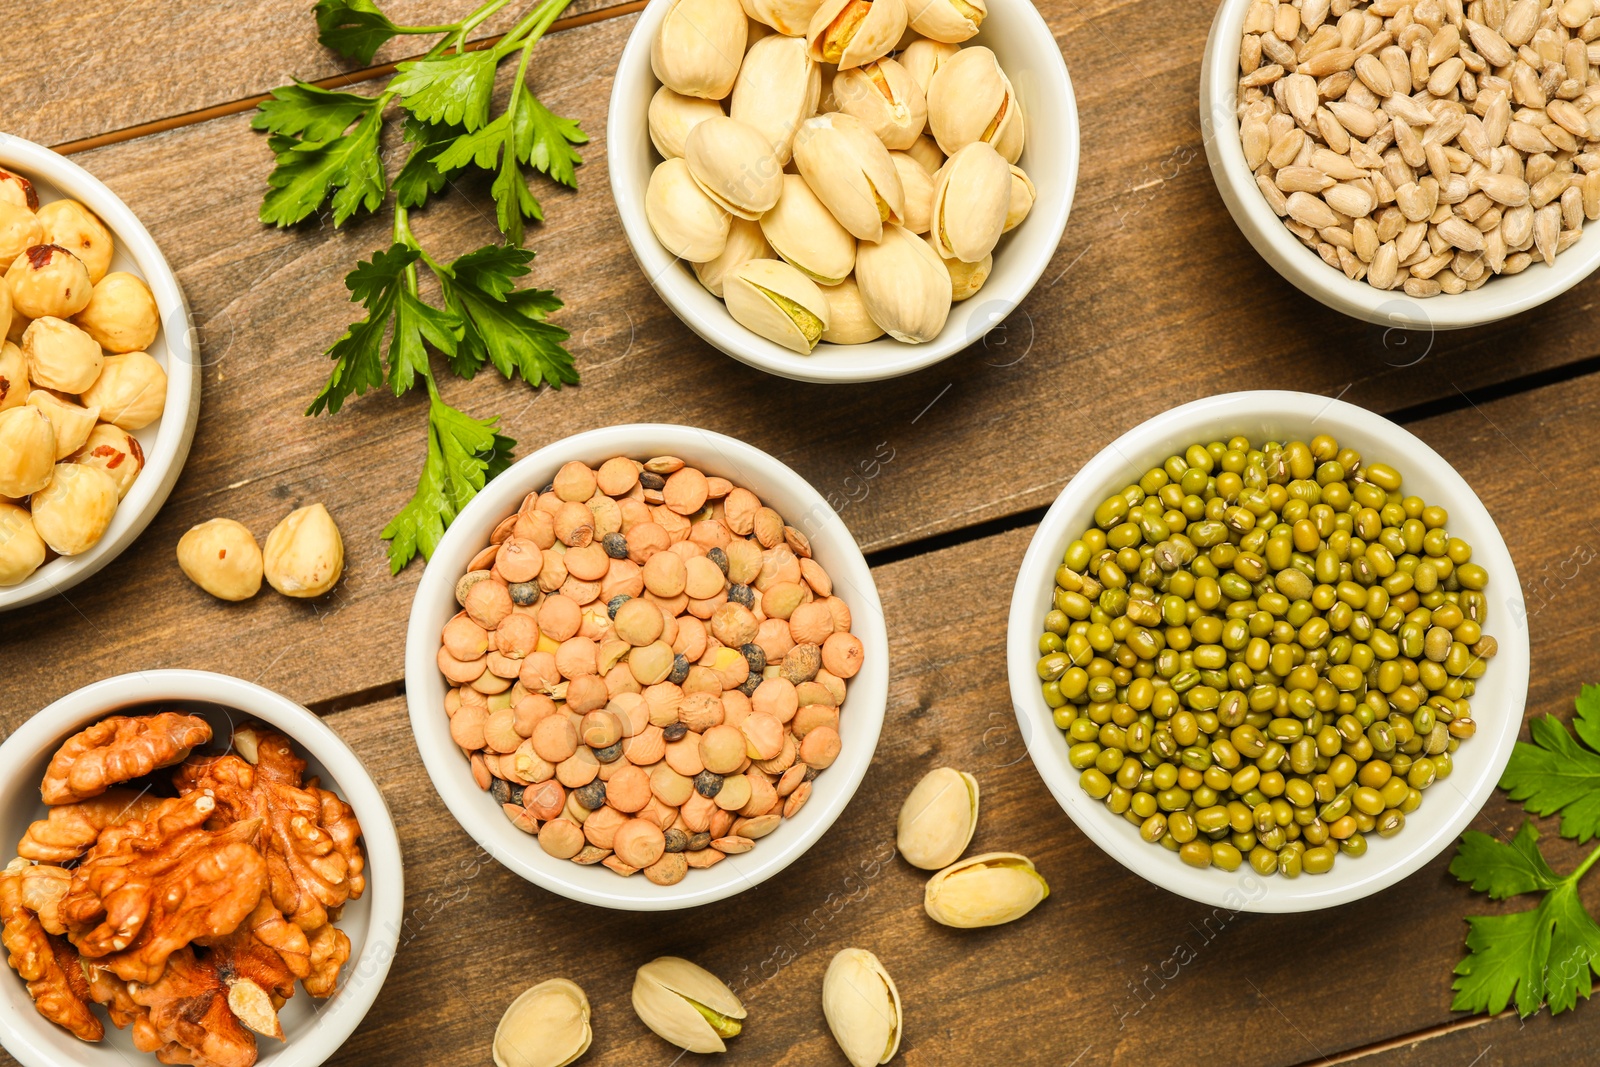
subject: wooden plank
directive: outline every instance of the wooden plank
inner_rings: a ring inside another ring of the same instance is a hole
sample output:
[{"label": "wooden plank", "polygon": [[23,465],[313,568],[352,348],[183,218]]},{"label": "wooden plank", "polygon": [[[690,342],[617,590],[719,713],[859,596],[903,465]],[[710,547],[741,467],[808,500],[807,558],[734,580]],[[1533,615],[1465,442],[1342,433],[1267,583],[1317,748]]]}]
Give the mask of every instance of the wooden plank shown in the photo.
[{"label": "wooden plank", "polygon": [[[1576,1013],[1555,1018],[1544,1012],[1524,1020],[1509,1012],[1493,1018],[1479,1017],[1465,1018],[1443,1030],[1389,1042],[1360,1058],[1361,1067],[1424,1067],[1431,1064],[1447,1063],[1471,1067],[1558,1067],[1591,1061],[1596,1041],[1600,1039],[1600,1013],[1584,1005]],[[1339,1057],[1334,1063],[1351,1062]]]}]

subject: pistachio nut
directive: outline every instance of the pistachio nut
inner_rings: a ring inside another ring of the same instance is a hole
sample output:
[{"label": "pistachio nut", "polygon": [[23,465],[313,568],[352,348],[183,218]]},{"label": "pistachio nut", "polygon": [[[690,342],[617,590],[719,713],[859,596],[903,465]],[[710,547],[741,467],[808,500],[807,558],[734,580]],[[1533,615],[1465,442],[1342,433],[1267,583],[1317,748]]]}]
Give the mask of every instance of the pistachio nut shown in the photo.
[{"label": "pistachio nut", "polygon": [[771,28],[786,36],[804,38],[810,21],[820,4],[821,0],[740,0],[747,16],[755,22]]},{"label": "pistachio nut", "polygon": [[976,928],[1003,924],[1021,918],[1049,895],[1049,886],[1027,857],[1012,853],[987,853],[956,862],[933,876],[925,888],[925,910],[930,917],[941,924],[957,928]]},{"label": "pistachio nut", "polygon": [[680,157],[666,160],[654,168],[647,188],[645,205],[647,218],[656,237],[669,252],[693,263],[708,262],[721,255],[728,239],[731,221],[729,213],[703,191],[693,178],[686,161]]},{"label": "pistachio nut", "polygon": [[532,986],[517,997],[506,1010],[495,1032],[492,1049],[495,1067],[566,1067],[584,1054],[592,1042],[589,1002],[580,986],[566,979],[551,979]]},{"label": "pistachio nut", "polygon": [[46,546],[36,530],[28,510],[17,505],[0,501],[0,588],[21,583],[42,565],[46,556]]},{"label": "pistachio nut", "polygon": [[686,137],[684,157],[694,181],[718,205],[735,216],[756,220],[777,202],[782,189],[783,170],[766,135],[755,127],[727,116],[709,118],[695,126]]},{"label": "pistachio nut", "polygon": [[897,1053],[901,1038],[902,1008],[896,985],[877,957],[865,949],[845,948],[835,955],[825,974],[822,993],[824,1014],[834,1038],[853,1067],[871,1067],[889,1062]]},{"label": "pistachio nut", "polygon": [[904,226],[915,234],[927,234],[930,225],[934,187],[934,177],[908,152],[896,151],[890,153],[901,181],[905,208]]},{"label": "pistachio nut", "polygon": [[879,243],[864,243],[858,247],[856,278],[862,298],[871,319],[897,340],[914,343],[932,340],[943,328],[951,306],[952,296],[948,273],[939,257],[927,243],[901,226],[888,225]]},{"label": "pistachio nut", "polygon": [[1023,221],[1031,211],[1037,195],[1035,187],[1025,172],[1014,164],[1010,164],[1012,179],[1010,201],[1003,230],[1008,233]]},{"label": "pistachio nut", "polygon": [[[959,45],[920,38],[910,43],[896,55],[896,60],[912,77],[924,94],[928,92],[933,75],[942,64],[961,50]],[[916,5],[933,2],[933,0],[909,0],[910,5]]]},{"label": "pistachio nut", "polygon": [[885,57],[856,68],[841,69],[832,80],[833,96],[840,110],[857,118],[891,150],[905,150],[920,136],[927,123],[926,95],[906,69],[893,59]]},{"label": "pistachio nut", "polygon": [[786,174],[783,178],[783,192],[776,206],[760,219],[762,234],[778,256],[822,285],[835,285],[850,275],[855,265],[857,240],[836,220],[800,175]]},{"label": "pistachio nut", "polygon": [[732,88],[745,52],[748,21],[738,0],[667,0],[668,9],[651,49],[651,68],[662,84],[683,95],[718,100],[728,95]]},{"label": "pistachio nut", "polygon": [[829,314],[827,300],[815,283],[790,264],[776,260],[761,259],[748,262],[728,274],[724,281],[724,297],[729,312],[735,320],[759,335],[801,354],[810,354],[828,326]]},{"label": "pistachio nut", "polygon": [[632,1003],[640,1019],[656,1034],[674,1045],[692,1052],[707,1053],[727,1051],[724,1039],[738,1036],[747,1013],[743,1005],[725,984],[709,972],[685,959],[674,957],[660,957],[638,968],[632,991]]},{"label": "pistachio nut", "polygon": [[900,223],[904,217],[903,193],[895,166],[882,142],[855,117],[836,111],[806,119],[796,137],[793,156],[801,176],[847,231],[860,240],[874,242],[881,240],[885,223]]},{"label": "pistachio nut", "polygon": [[970,774],[946,766],[929,771],[910,792],[900,810],[897,825],[897,847],[902,856],[914,866],[928,870],[939,870],[956,861],[970,842],[976,828],[979,805],[979,788],[976,779]]},{"label": "pistachio nut", "polygon": [[815,61],[835,64],[841,69],[849,69],[880,58],[894,49],[904,35],[907,24],[906,0],[823,0],[808,24],[805,37],[812,57]]},{"label": "pistachio nut", "polygon": [[950,155],[971,142],[980,140],[988,142],[1010,163],[1016,162],[1022,150],[1024,139],[1024,120],[1012,87],[992,51],[982,45],[962,49],[939,65],[932,77],[927,92],[930,130],[942,151]]},{"label": "pistachio nut", "polygon": [[954,152],[935,177],[929,234],[940,257],[960,259],[965,262],[978,262],[991,253],[1003,232],[1010,201],[1012,178],[1008,164],[990,144],[975,140]]},{"label": "pistachio nut", "polygon": [[914,159],[931,175],[937,172],[942,165],[946,157],[931,136],[924,134],[917,139],[905,152]]},{"label": "pistachio nut", "polygon": [[846,279],[837,285],[822,288],[829,306],[829,323],[822,335],[822,340],[834,344],[859,344],[871,341],[883,336],[884,332],[868,315],[854,277]]},{"label": "pistachio nut", "polygon": [[263,548],[264,579],[278,592],[290,597],[305,598],[321,596],[333,588],[341,577],[344,563],[344,551],[340,532],[324,505],[319,503],[295,509],[270,532]]},{"label": "pistachio nut", "polygon": [[944,43],[958,43],[969,39],[977,34],[986,15],[985,0],[908,0],[908,22],[913,30],[929,40]]},{"label": "pistachio nut", "polygon": [[967,263],[957,259],[941,257],[950,275],[953,301],[958,302],[966,300],[977,293],[992,272],[993,258],[992,254],[975,263]]},{"label": "pistachio nut", "polygon": [[821,92],[820,66],[812,60],[802,38],[773,35],[762,39],[751,47],[733,88],[730,104],[730,117],[754,127],[766,136],[780,165],[786,165],[791,157],[794,137],[801,123],[815,113]]},{"label": "pistachio nut", "polygon": [[663,85],[654,94],[648,109],[648,126],[652,143],[664,160],[684,155],[684,143],[690,131],[701,121],[725,114],[717,101],[682,95]]},{"label": "pistachio nut", "polygon": [[731,271],[754,259],[770,259],[776,257],[762,232],[761,222],[734,218],[722,253],[710,260],[692,265],[696,275],[705,288],[721,300],[724,293],[724,280]]}]

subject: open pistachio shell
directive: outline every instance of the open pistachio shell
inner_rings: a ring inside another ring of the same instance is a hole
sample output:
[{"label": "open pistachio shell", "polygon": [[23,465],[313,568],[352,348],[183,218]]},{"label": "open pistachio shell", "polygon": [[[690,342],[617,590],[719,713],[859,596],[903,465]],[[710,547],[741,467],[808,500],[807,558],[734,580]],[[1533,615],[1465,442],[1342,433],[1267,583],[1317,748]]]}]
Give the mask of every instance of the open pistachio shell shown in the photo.
[{"label": "open pistachio shell", "polygon": [[832,1034],[853,1067],[875,1067],[889,1062],[897,1053],[901,1038],[902,1008],[897,988],[892,978],[874,954],[860,948],[845,948],[835,955],[826,972],[823,985],[823,1011]]},{"label": "open pistachio shell", "polygon": [[925,775],[907,797],[900,810],[897,825],[897,847],[902,856],[914,866],[928,870],[939,870],[956,861],[965,850],[975,832],[979,807],[979,786],[973,775],[947,767],[939,767]]},{"label": "open pistachio shell", "polygon": [[710,118],[696,125],[686,139],[684,156],[694,180],[708,196],[725,210],[741,218],[756,219],[776,203],[782,188],[782,166],[775,157],[772,145],[761,131],[746,123],[727,116]]},{"label": "open pistachio shell", "polygon": [[802,177],[844,228],[861,241],[880,241],[885,223],[899,223],[904,217],[903,193],[895,166],[882,142],[855,117],[837,112],[807,118],[796,137],[793,158]]},{"label": "open pistachio shell", "polygon": [[648,123],[651,140],[658,153],[666,160],[684,155],[684,145],[689,132],[700,122],[723,114],[721,106],[717,101],[682,95],[662,85],[653,96],[648,111]]},{"label": "open pistachio shell", "polygon": [[925,888],[925,910],[936,922],[956,928],[976,928],[1003,924],[1021,918],[1048,896],[1049,886],[1028,858],[1014,853],[987,853],[956,862],[932,877]]},{"label": "open pistachio shell", "polygon": [[775,260],[752,260],[727,275],[724,282],[724,297],[729,312],[735,320],[759,335],[801,354],[810,354],[829,324],[829,312],[826,298],[814,282],[788,263]]},{"label": "open pistachio shell", "polygon": [[759,40],[750,50],[733,89],[730,104],[730,116],[755,128],[765,135],[780,165],[788,164],[795,135],[801,123],[815,113],[821,92],[820,67],[810,58],[804,41],[800,38],[775,35]]},{"label": "open pistachio shell", "polygon": [[551,979],[533,986],[517,997],[504,1013],[495,1033],[492,1050],[494,1063],[499,1067],[566,1067],[585,1053],[591,1044],[590,1007],[582,988],[567,979]]},{"label": "open pistachio shell", "polygon": [[792,37],[803,38],[811,20],[822,0],[741,0],[745,12],[752,20],[770,27],[781,34]]},{"label": "open pistachio shell", "polygon": [[[896,60],[912,77],[925,95],[928,91],[933,75],[942,64],[961,50],[960,45],[919,38],[910,43],[895,56]],[[931,2],[931,0],[909,0],[913,4]]]},{"label": "open pistachio shell", "polygon": [[836,64],[842,70],[862,65],[888,54],[899,44],[907,25],[906,0],[823,0],[808,25],[806,32],[807,43],[814,61]]},{"label": "open pistachio shell", "polygon": [[885,57],[859,67],[839,71],[833,79],[833,97],[841,110],[856,117],[891,150],[902,150],[911,146],[927,125],[926,96],[910,74],[895,60]]},{"label": "open pistachio shell", "polygon": [[729,273],[751,260],[773,258],[774,254],[762,233],[761,224],[756,221],[734,218],[722,254],[709,261],[692,265],[697,277],[705,288],[720,299],[724,294],[724,280]]},{"label": "open pistachio shell", "polygon": [[950,156],[970,142],[982,140],[994,146],[1008,163],[1015,163],[1022,151],[1024,138],[1023,117],[1012,87],[992,51],[979,45],[962,49],[939,65],[931,78],[927,94],[930,130],[942,151]]},{"label": "open pistachio shell", "polygon": [[646,192],[646,215],[654,233],[668,251],[691,262],[708,262],[723,253],[732,219],[727,211],[703,191],[691,175],[687,162],[682,158],[672,158],[658,165],[652,173]]},{"label": "open pistachio shell", "polygon": [[857,240],[837,221],[800,175],[784,174],[783,191],[777,204],[760,219],[760,227],[768,243],[781,258],[822,285],[836,285],[854,270]]},{"label": "open pistachio shell", "polygon": [[992,146],[982,141],[974,141],[961,148],[949,158],[934,178],[930,231],[934,247],[941,257],[976,263],[991,253],[1003,232],[1010,203],[1012,176],[1008,164]]},{"label": "open pistachio shell", "polygon": [[894,151],[891,156],[901,181],[905,208],[904,226],[913,233],[922,234],[927,232],[930,227],[934,187],[934,177],[912,155],[902,151]]},{"label": "open pistachio shell", "polygon": [[916,343],[932,340],[943,328],[953,301],[948,272],[939,257],[927,243],[900,225],[885,226],[881,242],[858,245],[856,279],[864,303],[871,318],[892,337],[903,342]]},{"label": "open pistachio shell", "polygon": [[1003,231],[1009,232],[1022,222],[1030,212],[1036,198],[1036,189],[1026,173],[1018,166],[1011,164],[1010,169],[1012,180],[1010,200]]},{"label": "open pistachio shell", "polygon": [[986,15],[985,0],[908,0],[908,22],[913,30],[932,41],[947,43],[960,43],[976,35]]},{"label": "open pistachio shell", "polygon": [[869,342],[884,335],[884,330],[873,321],[867,311],[854,278],[848,278],[837,285],[822,288],[829,306],[829,323],[822,335],[822,341],[834,344],[859,344]]},{"label": "open pistachio shell", "polygon": [[739,1021],[746,1017],[746,1009],[728,987],[713,975],[689,961],[676,957],[660,957],[638,968],[632,992],[632,1003],[641,1020],[656,1034],[674,1045],[692,1052],[709,1053],[726,1051],[725,1038],[737,1035],[742,1027]]},{"label": "open pistachio shell", "polygon": [[745,52],[747,29],[746,15],[738,0],[666,0],[668,9],[651,49],[651,68],[660,82],[679,94],[716,100],[727,96],[732,88]]}]

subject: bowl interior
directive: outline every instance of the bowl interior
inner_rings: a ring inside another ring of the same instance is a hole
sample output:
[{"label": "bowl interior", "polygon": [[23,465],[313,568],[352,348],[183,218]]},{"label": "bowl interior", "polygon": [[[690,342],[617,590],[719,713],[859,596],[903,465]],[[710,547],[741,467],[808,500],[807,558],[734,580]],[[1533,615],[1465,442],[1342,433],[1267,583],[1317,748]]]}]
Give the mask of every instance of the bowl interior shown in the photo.
[{"label": "bowl interior", "polygon": [[[1007,642],[1012,698],[1033,760],[1055,797],[1080,829],[1117,860],[1151,882],[1193,899],[1234,910],[1277,912],[1313,910],[1361,898],[1404,878],[1449,845],[1482,806],[1502,771],[1522,722],[1529,670],[1528,637],[1520,584],[1511,557],[1491,517],[1468,485],[1443,458],[1408,431],[1364,409],[1324,397],[1292,392],[1265,391],[1219,395],[1179,407],[1134,428],[1100,453],[1071,480],[1047,514],[1027,551],[1012,602]],[[1067,546],[1092,523],[1095,506],[1189,444],[1243,435],[1255,442],[1309,438],[1327,432],[1371,461],[1388,462],[1402,472],[1404,490],[1449,510],[1448,530],[1473,545],[1473,560],[1488,569],[1490,611],[1485,631],[1498,639],[1501,650],[1479,682],[1472,703],[1479,731],[1454,754],[1454,772],[1427,790],[1402,832],[1389,840],[1368,834],[1369,850],[1363,858],[1340,857],[1328,875],[1259,878],[1247,864],[1235,872],[1191,869],[1165,849],[1144,843],[1136,827],[1084,793],[1067,758],[1067,745],[1043,699],[1035,667],[1044,616],[1052,605],[1053,575]]]},{"label": "bowl interior", "polygon": [[674,258],[657,241],[644,214],[644,195],[651,172],[660,161],[648,137],[647,104],[659,86],[651,70],[649,50],[668,8],[667,0],[651,0],[632,34],[618,66],[608,123],[609,166],[613,191],[629,243],[646,276],[675,314],[707,342],[743,362],[781,376],[815,382],[871,381],[904,374],[937,363],[976,341],[1014,310],[1044,272],[1060,241],[1073,198],[1079,158],[1079,128],[1071,81],[1052,32],[1028,0],[993,0],[979,35],[967,43],[992,48],[1011,81],[1026,118],[1026,145],[1018,163],[1034,183],[1039,196],[1027,220],[1002,239],[993,254],[994,270],[978,295],[953,306],[945,330],[932,342],[912,346],[884,338],[858,346],[819,344],[809,357],[796,354],[745,329],[732,319],[722,302],[701,286],[688,263]]},{"label": "bowl interior", "polygon": [[[887,701],[888,647],[881,606],[870,571],[847,528],[811,486],[777,460],[735,439],[697,429],[666,425],[637,425],[586,432],[551,445],[523,459],[489,485],[453,523],[426,570],[414,604],[407,639],[407,695],[413,729],[430,778],[456,819],[489,854],[526,879],[572,899],[625,910],[664,910],[706,903],[736,894],[777,873],[807,850],[831,825],[855,791],[872,759]],[[644,459],[667,453],[752,491],[810,537],[814,558],[826,569],[853,614],[852,630],[867,651],[864,665],[849,685],[840,717],[842,751],[837,761],[814,781],[811,801],[747,853],[730,857],[707,870],[693,870],[675,887],[656,886],[639,875],[623,878],[601,866],[582,866],[544,854],[536,839],[513,827],[491,796],[475,785],[466,759],[450,737],[443,699],[449,687],[435,665],[442,627],[459,609],[452,589],[473,555],[484,547],[495,524],[514,511],[526,493],[546,487],[561,464],[576,459],[596,465],[618,454]]]},{"label": "bowl interior", "polygon": [[199,376],[189,311],[172,270],[144,227],[108,188],[73,162],[37,145],[0,132],[0,167],[23,175],[32,182],[42,205],[63,198],[77,199],[96,213],[112,232],[115,245],[110,271],[127,271],[143,278],[156,298],[162,329],[148,351],[168,375],[167,403],[162,418],[132,434],[145,454],[146,466],[117,509],[110,526],[96,546],[78,556],[53,558],[18,586],[0,587],[0,610],[36,602],[87,578],[121,552],[145,527],[167,497],[186,456],[198,414]]}]

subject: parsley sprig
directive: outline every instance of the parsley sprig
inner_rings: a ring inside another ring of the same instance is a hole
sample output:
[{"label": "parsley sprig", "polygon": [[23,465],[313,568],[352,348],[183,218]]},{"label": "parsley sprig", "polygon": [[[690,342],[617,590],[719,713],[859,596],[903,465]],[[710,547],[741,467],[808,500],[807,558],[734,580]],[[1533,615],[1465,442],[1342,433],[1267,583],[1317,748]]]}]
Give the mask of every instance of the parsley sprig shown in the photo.
[{"label": "parsley sprig", "polygon": [[[285,228],[327,211],[335,228],[392,200],[392,243],[358,263],[344,282],[366,313],[325,351],[335,367],[306,414],[337,413],[350,397],[384,386],[399,397],[423,382],[429,395],[427,452],[416,494],[383,530],[392,571],[398,573],[419,551],[426,559],[462,507],[508,464],[514,441],[497,432],[498,419],[473,419],[442,400],[431,356],[440,353],[453,374],[469,380],[488,364],[506,378],[556,387],[578,381],[566,330],[547,319],[563,305],[551,290],[518,287],[535,256],[521,247],[527,221],[543,221],[543,209],[527,183],[533,173],[573,188],[586,136],[576,121],[549,112],[526,83],[533,49],[571,0],[540,0],[500,40],[481,48],[468,47],[468,35],[512,0],[489,0],[456,24],[399,26],[370,0],[318,0],[314,10],[321,43],[366,64],[386,42],[403,35],[441,35],[422,57],[397,64],[395,76],[375,95],[331,90],[300,81],[274,90],[251,124],[266,133],[275,159],[260,213],[263,222]],[[493,176],[490,187],[502,241],[442,262],[421,245],[411,228],[411,211],[425,206],[458,176],[475,172]],[[405,158],[390,181],[383,144],[385,122],[403,115]],[[505,105],[494,114],[495,81],[503,61],[518,59]],[[439,293],[434,302],[423,296],[420,268],[426,269]]]},{"label": "parsley sprig", "polygon": [[[1453,1010],[1499,1012],[1512,1002],[1524,1017],[1547,1005],[1553,1015],[1574,1008],[1579,998],[1591,996],[1593,975],[1600,972],[1600,928],[1579,898],[1579,883],[1600,857],[1599,844],[1568,874],[1557,875],[1538,848],[1539,831],[1526,819],[1509,843],[1477,831],[1465,832],[1449,869],[1453,875],[1496,900],[1538,893],[1538,903],[1529,910],[1468,918],[1467,955],[1455,968]],[[1600,685],[1585,686],[1577,699],[1571,734],[1563,723],[1548,714],[1530,723],[1531,742],[1518,742],[1499,785],[1530,812],[1543,817],[1560,813],[1560,835],[1584,843],[1600,835]]]}]

